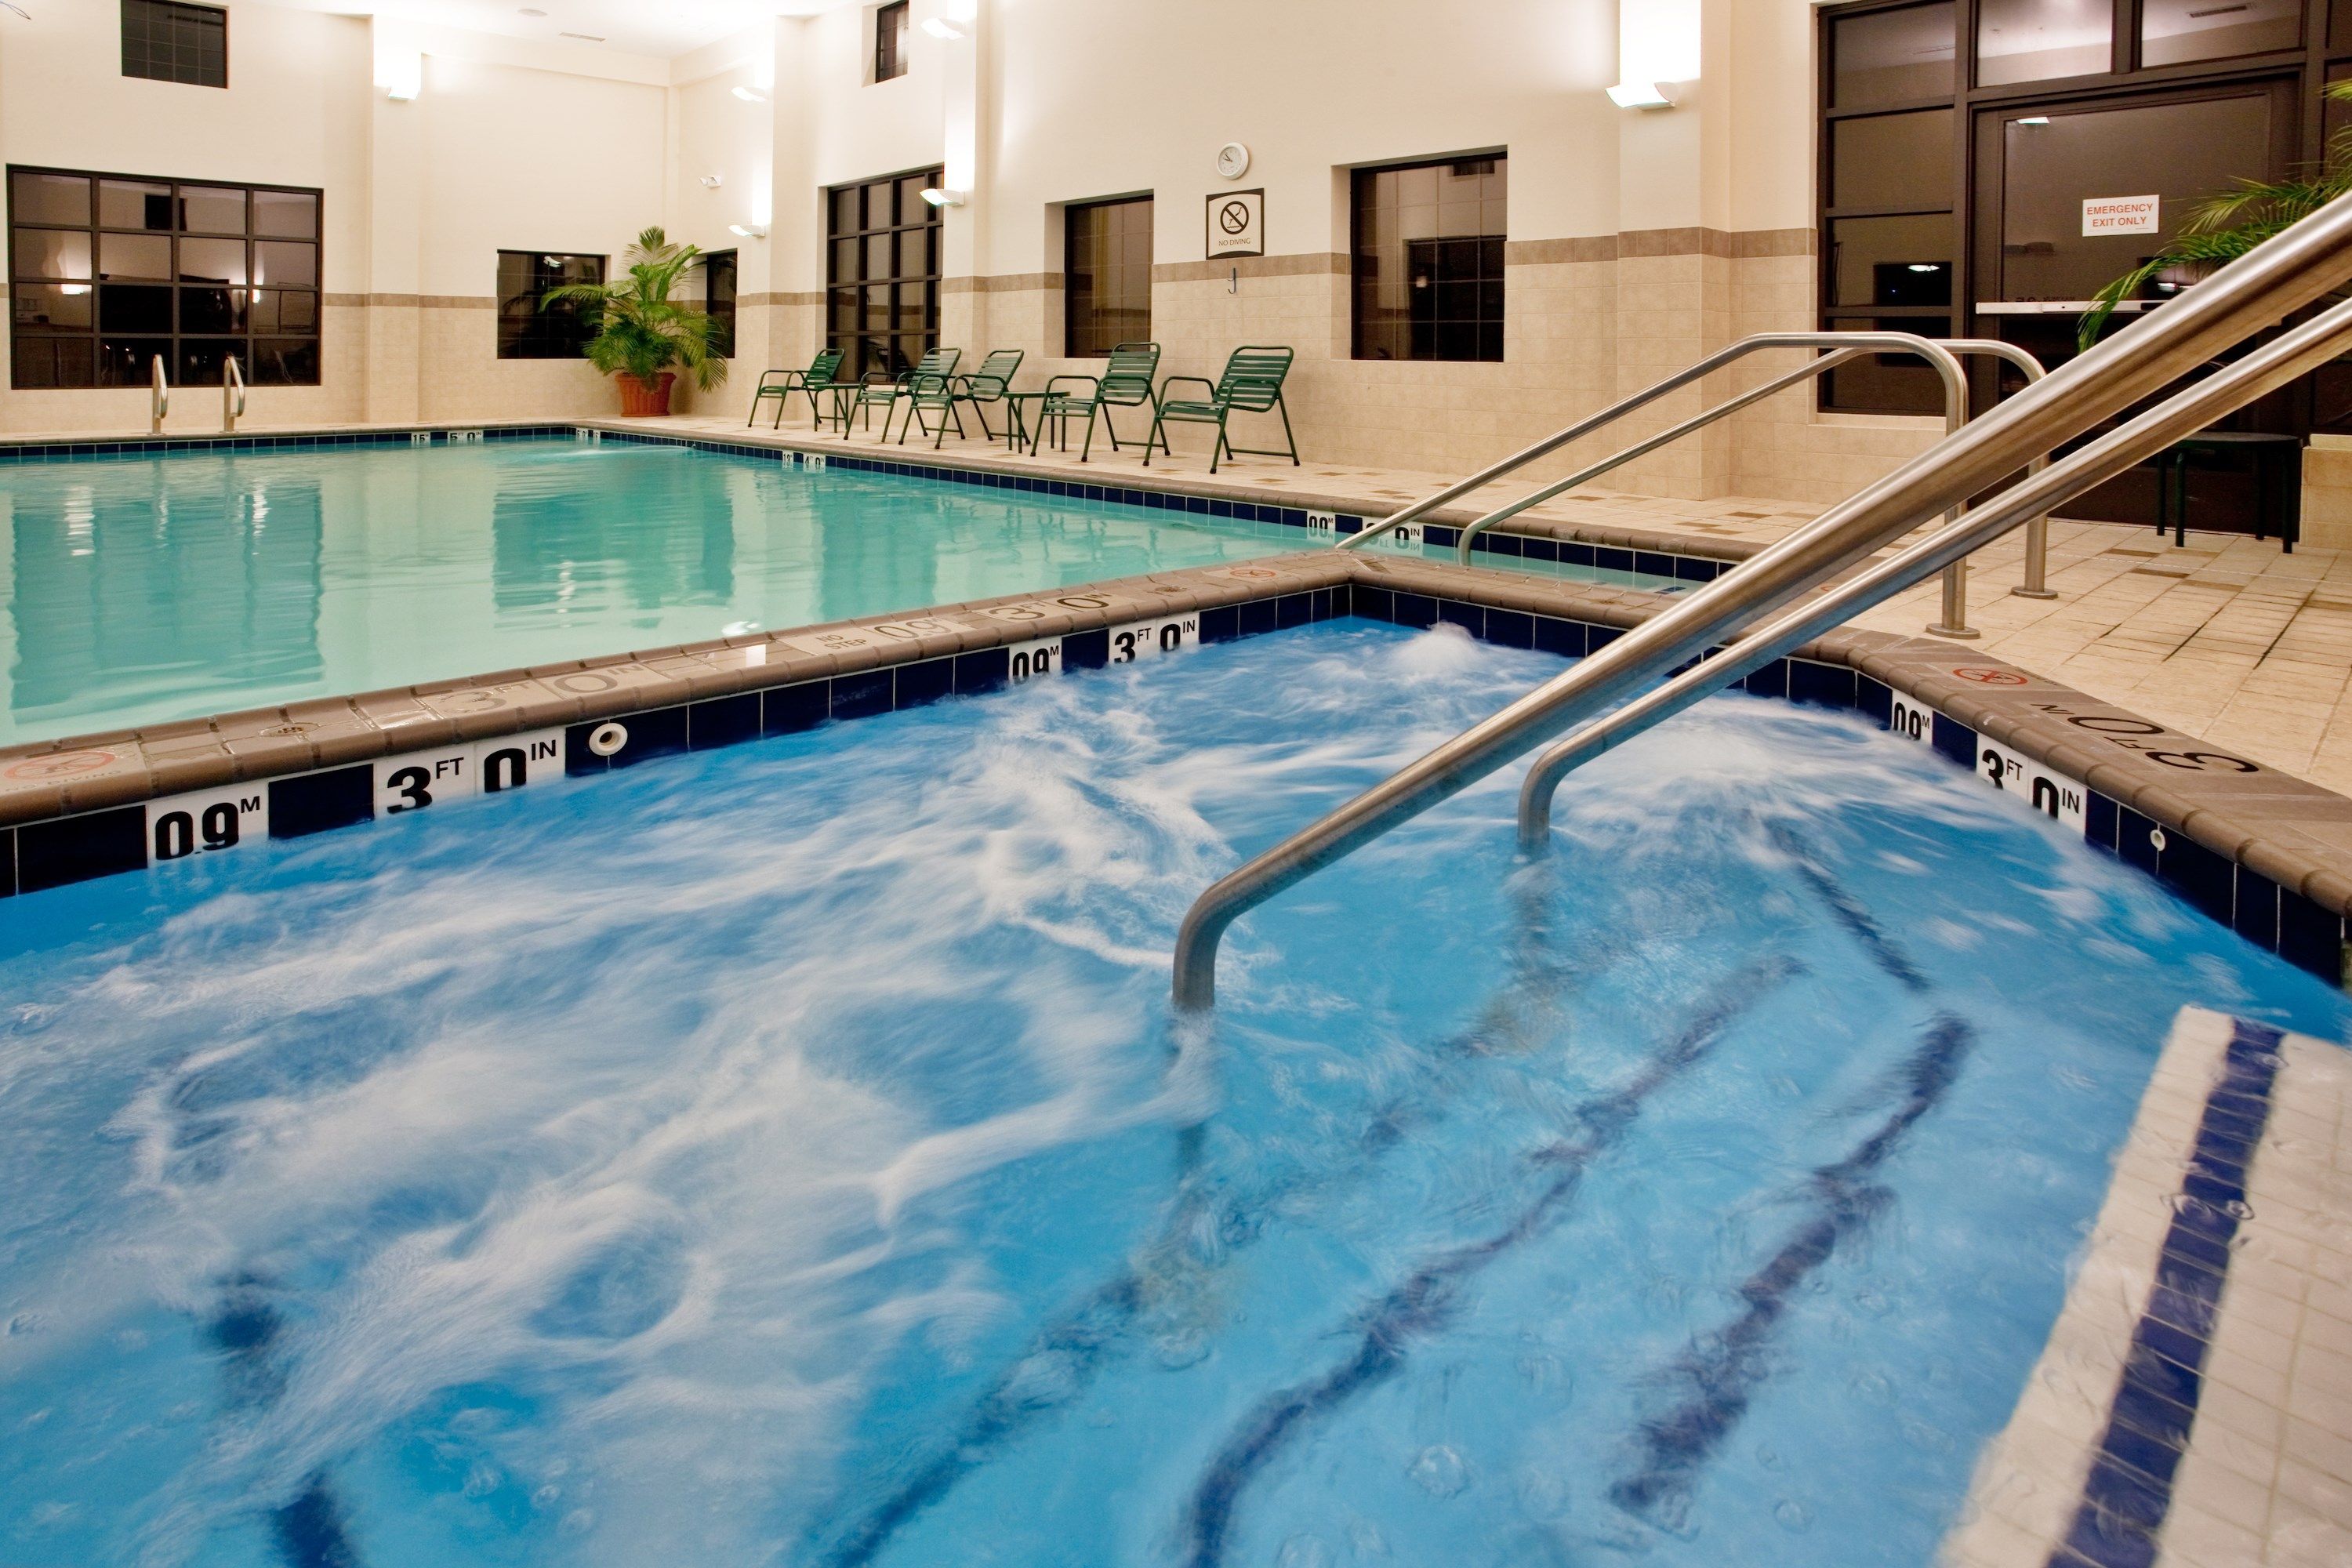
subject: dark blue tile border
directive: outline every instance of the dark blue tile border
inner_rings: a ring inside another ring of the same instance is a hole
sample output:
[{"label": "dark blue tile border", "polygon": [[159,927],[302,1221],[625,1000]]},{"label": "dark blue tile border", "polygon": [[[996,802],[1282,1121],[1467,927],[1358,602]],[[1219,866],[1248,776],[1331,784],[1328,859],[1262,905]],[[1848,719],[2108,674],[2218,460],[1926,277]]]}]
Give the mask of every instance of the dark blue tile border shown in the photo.
[{"label": "dark blue tile border", "polygon": [[2155,1562],[2179,1461],[2187,1450],[2202,1385],[2204,1363],[2246,1194],[2246,1170],[2266,1122],[2279,1060],[2280,1031],[2234,1018],[2221,1078],[2208,1097],[2146,1306],[2135,1329],[2117,1392],[2067,1536],[2047,1559],[2048,1568],[2147,1568]]},{"label": "dark blue tile border", "polygon": [[[0,443],[0,465],[31,461],[85,461],[118,458],[140,458],[190,453],[287,451],[359,447],[413,447],[416,434],[425,434],[434,447],[472,443],[452,441],[452,429],[436,428],[420,432],[408,429],[285,435],[165,436],[123,439],[42,443]],[[457,426],[455,430],[478,436],[482,443],[534,440],[574,440],[580,426],[569,422],[506,426]],[[746,447],[770,457],[772,450]]]}]

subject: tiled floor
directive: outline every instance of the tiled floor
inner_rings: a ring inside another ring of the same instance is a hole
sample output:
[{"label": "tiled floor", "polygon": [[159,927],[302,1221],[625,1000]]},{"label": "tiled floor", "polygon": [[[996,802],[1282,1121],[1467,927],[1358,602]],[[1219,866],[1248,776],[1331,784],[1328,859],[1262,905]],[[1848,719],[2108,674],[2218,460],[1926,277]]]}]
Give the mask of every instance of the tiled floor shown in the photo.
[{"label": "tiled floor", "polygon": [[[1984,636],[1969,645],[2347,795],[2352,785],[2352,552],[2281,551],[2273,542],[2193,533],[2186,549],[2147,529],[2061,521],[2052,523],[2048,580],[2056,601],[2029,601],[2008,592],[2022,580],[2023,538],[2020,532],[1981,552],[1972,565],[1969,623]],[[1795,503],[1737,497],[1699,501],[1580,491],[1534,509],[1530,516],[1765,544],[1810,520],[1814,510]],[[1296,468],[1277,459],[1245,458],[1221,466],[1219,477],[1268,489],[1356,498],[1374,516],[1440,489],[1453,476],[1307,462]],[[1141,470],[1135,454],[1100,452],[1081,470],[1073,453],[1007,459],[1003,448],[949,436],[944,448],[961,457],[1027,468],[1120,476]],[[1927,584],[1862,617],[1861,626],[1915,636],[1937,618],[1939,588]],[[648,429],[739,436],[744,427],[731,420],[683,417],[639,423]],[[1156,457],[1151,472],[1206,479],[1206,458],[1180,448],[1174,458]],[[824,448],[866,453],[877,444],[863,434],[845,443],[826,437]],[[1497,500],[1519,493],[1507,479],[1494,489]],[[805,426],[783,433],[808,439]]]}]

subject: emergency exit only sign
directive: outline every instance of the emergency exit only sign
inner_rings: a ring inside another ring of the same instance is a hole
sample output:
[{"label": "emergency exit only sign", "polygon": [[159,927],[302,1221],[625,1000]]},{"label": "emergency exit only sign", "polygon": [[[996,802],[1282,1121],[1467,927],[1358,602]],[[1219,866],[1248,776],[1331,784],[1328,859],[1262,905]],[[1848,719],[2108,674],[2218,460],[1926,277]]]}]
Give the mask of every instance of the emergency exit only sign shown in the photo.
[{"label": "emergency exit only sign", "polygon": [[2083,202],[2082,232],[2084,237],[2158,233],[2159,226],[2159,196],[2156,195],[2089,198]]}]

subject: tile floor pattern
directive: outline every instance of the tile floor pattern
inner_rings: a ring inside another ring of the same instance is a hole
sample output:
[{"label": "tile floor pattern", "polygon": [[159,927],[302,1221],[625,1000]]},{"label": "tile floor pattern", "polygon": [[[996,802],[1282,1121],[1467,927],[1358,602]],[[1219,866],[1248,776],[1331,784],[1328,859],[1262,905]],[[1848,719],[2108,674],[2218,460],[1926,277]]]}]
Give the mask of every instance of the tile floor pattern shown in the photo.
[{"label": "tile floor pattern", "polygon": [[[2048,580],[2058,600],[2029,601],[2008,592],[2022,579],[2022,532],[1981,552],[1972,564],[1969,623],[1984,636],[1961,647],[1981,650],[2335,790],[2352,795],[2352,551],[2283,552],[2274,542],[2192,532],[2186,549],[2147,529],[2062,521],[2052,523]],[[1531,510],[1536,518],[1767,544],[1814,516],[1816,509],[1787,501],[1734,497],[1691,500],[1579,491]],[[1259,489],[1358,497],[1371,516],[1439,490],[1455,476],[1248,457],[1221,465],[1218,477]],[[1132,447],[1078,465],[1074,452],[1007,458],[1003,447],[948,436],[942,449],[961,460],[1034,471],[1082,472],[1101,483],[1143,472]],[[1939,588],[1930,583],[1860,618],[1862,626],[1916,636],[1937,616]],[[740,436],[739,421],[692,416],[626,422],[651,430]],[[880,447],[871,437],[814,438],[789,423],[782,434],[815,449],[866,455]],[[1172,458],[1156,457],[1150,473],[1206,479],[1206,457],[1181,447]],[[1507,479],[1494,487],[1498,500],[1520,493]],[[890,454],[930,449],[912,439]]]}]

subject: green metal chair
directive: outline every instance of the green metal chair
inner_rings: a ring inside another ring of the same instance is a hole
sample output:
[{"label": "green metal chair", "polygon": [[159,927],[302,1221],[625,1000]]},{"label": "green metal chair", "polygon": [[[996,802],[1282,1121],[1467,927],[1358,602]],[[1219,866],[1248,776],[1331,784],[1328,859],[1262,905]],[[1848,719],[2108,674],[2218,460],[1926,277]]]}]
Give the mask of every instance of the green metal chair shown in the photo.
[{"label": "green metal chair", "polygon": [[779,405],[771,428],[779,428],[789,395],[797,393],[806,395],[811,405],[814,429],[823,420],[816,393],[832,385],[845,352],[840,349],[827,349],[818,353],[805,370],[770,370],[763,373],[755,392],[751,414],[747,418],[747,427],[755,421],[758,409],[763,400],[773,397]]},{"label": "green metal chair", "polygon": [[[975,416],[987,439],[996,438],[985,417],[985,405],[1003,402],[1025,353],[1023,350],[1000,350],[988,353],[976,374],[954,376],[940,385],[929,385],[909,391],[909,418],[901,428],[899,442],[903,446],[908,427],[920,421],[926,434],[933,434],[935,450],[940,447],[951,418],[961,439],[966,435],[957,405],[968,404],[975,407]],[[944,411],[936,434],[922,414],[927,407]],[[1009,421],[1007,435],[1013,433]]]},{"label": "green metal chair", "polygon": [[961,350],[936,348],[927,351],[918,364],[894,376],[883,370],[869,371],[842,415],[842,438],[849,439],[851,422],[864,411],[866,428],[870,429],[870,408],[881,405],[886,411],[881,440],[887,441],[890,424],[898,405],[910,396],[918,388],[944,387],[951,377]]},{"label": "green metal chair", "polygon": [[[1281,389],[1296,353],[1290,347],[1247,345],[1234,349],[1220,379],[1213,384],[1204,378],[1172,376],[1162,382],[1152,433],[1161,449],[1169,450],[1162,427],[1170,421],[1214,425],[1218,435],[1212,455],[1212,473],[1215,472],[1220,456],[1255,455],[1287,456],[1297,467],[1299,461]],[[1232,445],[1227,433],[1227,419],[1235,413],[1279,413],[1286,434],[1286,450],[1240,448]],[[1173,400],[1169,395],[1169,388],[1181,382],[1208,388],[1208,397],[1198,400]],[[1147,440],[1143,466],[1150,465],[1153,441]]]},{"label": "green metal chair", "polygon": [[1047,399],[1042,417],[1063,419],[1083,414],[1087,420],[1087,435],[1080,459],[1087,462],[1097,416],[1108,433],[1114,451],[1121,449],[1109,410],[1114,407],[1151,407],[1156,422],[1160,405],[1152,384],[1162,350],[1158,342],[1129,342],[1112,347],[1105,371],[1099,377],[1072,374],[1054,376],[1047,384],[1047,393],[1055,393],[1064,383],[1083,384],[1089,389],[1085,396],[1066,394]]}]

